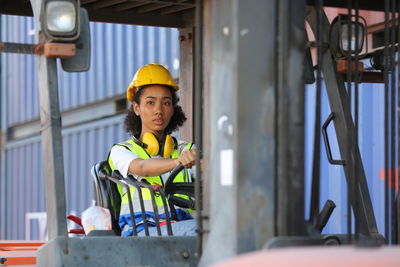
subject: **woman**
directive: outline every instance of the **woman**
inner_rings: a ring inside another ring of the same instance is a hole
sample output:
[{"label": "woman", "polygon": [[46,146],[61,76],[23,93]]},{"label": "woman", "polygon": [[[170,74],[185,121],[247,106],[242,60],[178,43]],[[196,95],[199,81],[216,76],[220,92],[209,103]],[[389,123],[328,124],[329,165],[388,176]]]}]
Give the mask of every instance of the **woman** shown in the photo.
[{"label": "woman", "polygon": [[[153,63],[140,68],[136,73],[127,91],[127,98],[132,104],[130,109],[125,119],[126,130],[132,135],[131,139],[113,146],[108,159],[111,168],[118,171],[124,176],[131,174],[138,180],[145,180],[151,184],[158,184],[163,185],[171,170],[181,163],[187,170],[195,164],[196,152],[192,147],[192,143],[177,141],[169,135],[184,123],[186,119],[185,115],[178,103],[176,92],[179,88],[175,83],[171,75],[167,69],[157,63]],[[119,222],[123,236],[130,236],[133,232],[127,195],[123,188],[119,187],[122,201]],[[135,189],[131,188],[136,226],[138,232],[144,229],[139,199]],[[156,226],[150,192],[146,190],[142,190],[143,197],[146,210],[147,220],[150,226]],[[183,209],[176,209],[178,221],[192,219],[190,213]],[[189,175],[186,169],[176,177],[175,181],[189,182]],[[166,217],[161,198],[157,196],[156,201],[161,219]]]}]

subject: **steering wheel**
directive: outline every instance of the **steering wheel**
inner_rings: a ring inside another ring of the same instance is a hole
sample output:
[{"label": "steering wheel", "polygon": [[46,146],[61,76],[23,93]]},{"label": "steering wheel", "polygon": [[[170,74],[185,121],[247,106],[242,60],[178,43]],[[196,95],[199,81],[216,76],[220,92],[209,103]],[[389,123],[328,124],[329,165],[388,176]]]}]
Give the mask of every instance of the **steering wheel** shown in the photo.
[{"label": "steering wheel", "polygon": [[185,208],[195,209],[195,200],[183,198],[174,194],[179,194],[188,196],[194,198],[194,182],[178,182],[174,183],[174,180],[176,177],[184,168],[182,164],[180,164],[174,168],[165,183],[164,187],[164,191],[167,198],[173,204],[180,207]]}]

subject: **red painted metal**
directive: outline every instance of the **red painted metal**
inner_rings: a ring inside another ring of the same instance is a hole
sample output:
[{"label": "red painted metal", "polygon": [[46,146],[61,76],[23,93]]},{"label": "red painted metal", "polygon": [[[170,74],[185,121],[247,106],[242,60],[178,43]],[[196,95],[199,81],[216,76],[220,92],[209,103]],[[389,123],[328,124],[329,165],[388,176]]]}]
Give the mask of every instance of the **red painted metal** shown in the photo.
[{"label": "red painted metal", "polygon": [[353,266],[371,267],[381,266],[390,267],[396,267],[400,266],[400,247],[359,247],[342,246],[338,247],[313,247],[291,248],[286,248],[266,250],[245,254],[234,259],[229,260],[213,266],[217,267],[262,266],[269,266],[290,267],[294,266],[303,267],[318,267],[322,266],[327,267],[333,267],[344,266],[349,267]]},{"label": "red painted metal", "polygon": [[8,240],[6,241],[0,241],[0,260],[3,264],[3,266],[36,266],[36,261],[37,251],[41,246],[45,244],[44,242],[32,241],[12,241]]}]

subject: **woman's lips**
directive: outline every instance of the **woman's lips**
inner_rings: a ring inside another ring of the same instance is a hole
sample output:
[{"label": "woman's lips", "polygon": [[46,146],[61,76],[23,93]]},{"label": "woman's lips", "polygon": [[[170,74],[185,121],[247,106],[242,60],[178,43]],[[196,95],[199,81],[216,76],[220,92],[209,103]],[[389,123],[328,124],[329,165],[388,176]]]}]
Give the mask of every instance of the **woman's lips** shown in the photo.
[{"label": "woman's lips", "polygon": [[154,124],[157,125],[163,125],[164,124],[164,120],[162,119],[157,119],[153,120]]}]

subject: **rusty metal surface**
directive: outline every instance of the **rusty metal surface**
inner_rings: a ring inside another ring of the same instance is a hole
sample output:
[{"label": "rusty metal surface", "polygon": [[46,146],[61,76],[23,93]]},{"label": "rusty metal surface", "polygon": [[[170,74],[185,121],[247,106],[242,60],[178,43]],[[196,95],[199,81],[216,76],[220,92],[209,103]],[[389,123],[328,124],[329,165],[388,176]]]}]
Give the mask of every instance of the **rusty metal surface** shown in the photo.
[{"label": "rusty metal surface", "polygon": [[44,53],[46,57],[55,58],[70,58],[75,56],[76,54],[76,46],[75,44],[71,44],[51,43],[48,43],[44,44]]},{"label": "rusty metal surface", "polygon": [[5,53],[28,54],[33,54],[40,55],[44,54],[48,57],[53,58],[59,57],[60,58],[69,58],[75,56],[76,52],[76,45],[74,44],[53,43],[37,44],[9,43],[11,42],[0,42],[0,53]]},{"label": "rusty metal surface", "polygon": [[4,42],[0,42],[0,52],[6,53],[10,53],[29,54],[43,54],[43,45],[39,44],[30,44],[14,43]]}]

